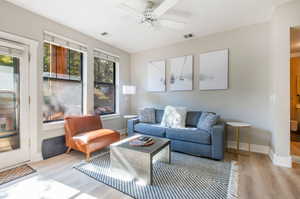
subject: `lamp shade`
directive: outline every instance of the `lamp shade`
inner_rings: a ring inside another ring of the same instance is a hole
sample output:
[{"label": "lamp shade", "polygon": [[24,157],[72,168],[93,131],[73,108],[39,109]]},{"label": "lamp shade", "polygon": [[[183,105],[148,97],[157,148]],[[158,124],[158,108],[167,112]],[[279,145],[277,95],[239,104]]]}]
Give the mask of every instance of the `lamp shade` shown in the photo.
[{"label": "lamp shade", "polygon": [[136,86],[130,85],[123,85],[123,94],[126,95],[134,95],[136,92]]}]

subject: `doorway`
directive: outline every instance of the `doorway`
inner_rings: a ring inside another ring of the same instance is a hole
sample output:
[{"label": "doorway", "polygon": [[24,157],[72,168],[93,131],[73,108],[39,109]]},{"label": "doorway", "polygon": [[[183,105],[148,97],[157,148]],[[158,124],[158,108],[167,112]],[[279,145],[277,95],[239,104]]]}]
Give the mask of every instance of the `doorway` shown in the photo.
[{"label": "doorway", "polygon": [[30,160],[30,150],[29,117],[29,63],[29,52],[28,47],[17,42],[10,41],[0,38],[0,160],[0,169],[12,166]]},{"label": "doorway", "polygon": [[291,144],[290,143],[291,150],[291,154],[293,158],[294,161],[298,162],[300,159],[300,27],[294,27],[290,29],[291,46],[290,49],[291,54],[290,57],[290,94],[291,98],[290,103],[290,116],[291,120],[290,122],[291,126],[290,131],[291,129],[291,138],[290,136]]}]

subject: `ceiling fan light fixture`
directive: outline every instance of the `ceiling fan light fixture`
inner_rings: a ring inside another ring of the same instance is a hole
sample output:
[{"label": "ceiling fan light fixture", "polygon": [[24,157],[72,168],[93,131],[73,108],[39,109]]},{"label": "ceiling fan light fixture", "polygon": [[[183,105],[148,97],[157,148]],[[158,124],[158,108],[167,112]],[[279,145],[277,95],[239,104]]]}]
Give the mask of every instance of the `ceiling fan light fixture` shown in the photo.
[{"label": "ceiling fan light fixture", "polygon": [[103,37],[108,36],[109,36],[109,33],[107,32],[103,32],[102,31],[101,36],[105,36]]},{"label": "ceiling fan light fixture", "polygon": [[186,34],[185,33],[184,38],[187,39],[194,37],[195,36],[191,33],[187,33],[189,34]]}]

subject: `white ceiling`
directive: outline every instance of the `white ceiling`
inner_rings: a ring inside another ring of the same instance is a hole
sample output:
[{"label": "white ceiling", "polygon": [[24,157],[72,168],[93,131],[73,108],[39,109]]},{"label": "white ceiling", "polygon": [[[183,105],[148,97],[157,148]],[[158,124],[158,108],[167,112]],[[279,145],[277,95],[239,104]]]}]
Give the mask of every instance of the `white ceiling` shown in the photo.
[{"label": "white ceiling", "polygon": [[[145,25],[139,24],[129,15],[117,7],[123,2],[142,9],[145,4],[146,0],[6,0],[8,1],[43,16],[65,25],[131,53],[133,53],[148,49],[164,46],[178,42],[183,41],[183,35],[187,33],[192,33],[197,37],[219,32],[266,21],[270,18],[273,7],[288,0],[180,0],[178,4],[166,13],[162,18],[186,22],[185,28],[181,30],[174,30],[165,28],[153,29]],[[99,34],[102,32],[107,32],[111,35],[105,38]],[[163,0],[152,0],[158,3]],[[173,15],[180,14],[180,18]]]}]

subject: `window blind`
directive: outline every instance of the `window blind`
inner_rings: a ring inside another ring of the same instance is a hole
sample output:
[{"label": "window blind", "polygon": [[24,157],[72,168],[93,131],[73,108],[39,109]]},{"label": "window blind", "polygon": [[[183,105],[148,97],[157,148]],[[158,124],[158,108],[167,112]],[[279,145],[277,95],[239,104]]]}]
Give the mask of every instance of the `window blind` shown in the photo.
[{"label": "window blind", "polygon": [[106,53],[103,51],[98,50],[94,50],[94,53],[93,53],[95,57],[97,57],[111,61],[115,62],[119,62],[119,57]]},{"label": "window blind", "polygon": [[48,42],[68,48],[81,51],[87,52],[88,50],[86,45],[80,43],[67,38],[65,38],[62,36],[57,35],[53,33],[47,32],[45,30],[43,37],[44,35],[44,41]]}]

